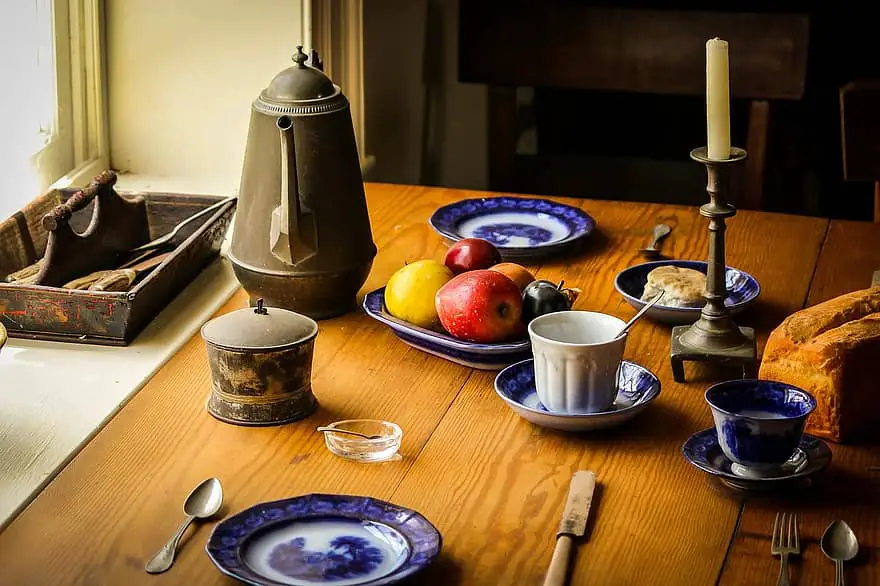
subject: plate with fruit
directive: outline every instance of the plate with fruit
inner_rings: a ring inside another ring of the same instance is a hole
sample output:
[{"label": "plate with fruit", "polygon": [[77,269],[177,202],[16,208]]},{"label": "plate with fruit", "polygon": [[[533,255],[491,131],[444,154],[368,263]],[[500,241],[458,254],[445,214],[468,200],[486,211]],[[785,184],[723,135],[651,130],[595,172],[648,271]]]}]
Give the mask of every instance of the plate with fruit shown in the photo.
[{"label": "plate with fruit", "polygon": [[427,259],[409,263],[397,270],[384,287],[366,294],[363,305],[367,314],[390,327],[401,340],[418,349],[469,367],[490,370],[498,370],[529,357],[531,353],[526,327],[527,321],[543,313],[569,309],[579,291],[536,279],[526,268],[514,263],[500,261],[500,253],[486,240],[466,239],[453,245],[447,252],[443,262]]},{"label": "plate with fruit", "polygon": [[574,207],[543,199],[506,197],[497,197],[466,199],[442,207],[436,210],[429,220],[430,225],[441,235],[454,242],[466,239],[482,239],[491,242],[506,260],[535,259],[562,252],[589,235],[595,227],[595,220],[584,211]]},{"label": "plate with fruit", "polygon": [[[615,288],[632,307],[640,309],[663,288],[664,292],[662,303],[658,303],[648,310],[645,316],[657,321],[673,325],[681,325],[693,323],[699,319],[705,301],[703,297],[708,263],[703,261],[685,260],[662,260],[639,264],[625,269],[618,274],[615,280]],[[761,294],[758,281],[751,275],[735,268],[726,267],[727,297],[724,302],[732,314],[738,314],[753,304]]]}]

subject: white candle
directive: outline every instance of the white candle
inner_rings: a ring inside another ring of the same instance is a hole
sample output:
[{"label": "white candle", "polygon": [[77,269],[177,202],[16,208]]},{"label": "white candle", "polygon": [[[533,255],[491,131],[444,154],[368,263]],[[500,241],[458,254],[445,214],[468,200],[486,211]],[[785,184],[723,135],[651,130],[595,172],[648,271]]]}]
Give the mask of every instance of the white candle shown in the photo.
[{"label": "white candle", "polygon": [[730,158],[730,108],[728,43],[715,37],[706,42],[706,74],[707,90],[706,95],[708,147],[708,158],[714,160],[724,160]]}]

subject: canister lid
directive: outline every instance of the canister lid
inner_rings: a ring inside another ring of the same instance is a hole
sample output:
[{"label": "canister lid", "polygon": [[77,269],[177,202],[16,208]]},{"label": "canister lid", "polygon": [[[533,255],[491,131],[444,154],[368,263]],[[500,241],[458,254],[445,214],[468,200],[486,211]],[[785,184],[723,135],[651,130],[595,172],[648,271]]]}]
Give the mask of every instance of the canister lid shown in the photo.
[{"label": "canister lid", "polygon": [[282,71],[275,76],[263,92],[261,97],[275,102],[284,102],[310,100],[332,97],[337,93],[337,89],[329,78],[320,70],[321,65],[316,52],[312,52],[311,67],[305,63],[310,59],[302,50],[302,46],[297,46],[297,52],[293,57],[293,61],[297,64]]},{"label": "canister lid", "polygon": [[318,329],[317,323],[308,317],[282,308],[264,307],[263,300],[259,299],[256,307],[237,310],[211,320],[202,327],[202,337],[211,344],[228,349],[255,350],[279,349],[309,340],[317,335]]}]

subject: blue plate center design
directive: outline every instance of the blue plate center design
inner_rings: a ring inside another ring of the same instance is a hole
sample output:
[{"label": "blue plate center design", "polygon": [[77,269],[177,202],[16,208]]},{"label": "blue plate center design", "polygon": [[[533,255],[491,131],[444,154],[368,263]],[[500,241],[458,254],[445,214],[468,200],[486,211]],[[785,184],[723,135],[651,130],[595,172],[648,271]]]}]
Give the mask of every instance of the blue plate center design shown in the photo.
[{"label": "blue plate center design", "polygon": [[530,246],[535,246],[546,243],[552,240],[554,236],[551,231],[541,227],[527,224],[515,223],[507,224],[490,224],[481,226],[473,230],[473,236],[487,240],[496,245],[503,246],[507,246],[522,240],[527,241]]},{"label": "blue plate center design", "polygon": [[410,554],[410,546],[402,535],[390,526],[376,522],[327,517],[274,525],[256,534],[248,544],[244,556],[245,563],[259,574],[276,582],[293,586],[308,586],[326,584],[337,586],[353,586],[372,582],[395,571],[405,563]]},{"label": "blue plate center design", "polygon": [[367,576],[380,566],[384,558],[383,552],[365,539],[357,536],[340,536],[331,541],[329,550],[325,552],[306,550],[306,540],[303,536],[277,545],[271,550],[267,564],[277,571],[289,577],[320,582],[334,582],[340,580]]}]

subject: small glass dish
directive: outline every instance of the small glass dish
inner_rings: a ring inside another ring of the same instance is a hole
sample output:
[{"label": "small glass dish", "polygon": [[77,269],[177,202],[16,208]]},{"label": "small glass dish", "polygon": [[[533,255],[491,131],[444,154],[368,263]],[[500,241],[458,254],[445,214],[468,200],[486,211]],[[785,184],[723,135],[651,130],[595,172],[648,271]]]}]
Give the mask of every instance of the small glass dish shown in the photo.
[{"label": "small glass dish", "polygon": [[[392,459],[397,455],[401,443],[403,432],[397,424],[380,420],[362,419],[354,419],[335,422],[318,429],[324,433],[327,448],[333,453],[346,459],[363,462],[380,462]],[[342,430],[375,437],[367,438],[345,432]]]}]

